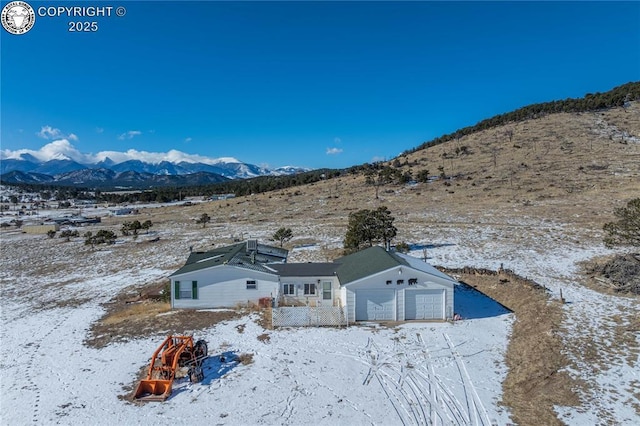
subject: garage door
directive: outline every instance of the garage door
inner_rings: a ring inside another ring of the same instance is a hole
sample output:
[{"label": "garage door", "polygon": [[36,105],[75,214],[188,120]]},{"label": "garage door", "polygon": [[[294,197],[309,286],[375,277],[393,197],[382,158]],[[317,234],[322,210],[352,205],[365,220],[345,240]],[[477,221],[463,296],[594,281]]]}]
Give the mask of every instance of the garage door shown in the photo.
[{"label": "garage door", "polygon": [[410,320],[419,320],[440,319],[444,319],[444,290],[405,290],[405,319]]},{"label": "garage door", "polygon": [[356,321],[392,321],[396,319],[395,314],[395,290],[356,290]]}]

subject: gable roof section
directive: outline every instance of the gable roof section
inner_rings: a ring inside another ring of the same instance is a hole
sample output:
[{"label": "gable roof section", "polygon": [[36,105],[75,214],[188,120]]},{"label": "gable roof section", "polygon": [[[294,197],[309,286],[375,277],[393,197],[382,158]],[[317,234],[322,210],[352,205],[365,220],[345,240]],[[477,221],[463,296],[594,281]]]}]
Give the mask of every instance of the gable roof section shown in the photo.
[{"label": "gable roof section", "polygon": [[173,276],[221,265],[228,263],[234,256],[244,249],[244,243],[242,243],[229,246],[223,247],[204,252],[192,252],[183,266],[170,276]]},{"label": "gable roof section", "polygon": [[321,277],[334,276],[336,273],[339,265],[335,263],[314,263],[311,262],[307,263],[293,263],[269,264],[268,267],[276,271],[280,276],[287,277],[307,277],[311,276],[316,277]]},{"label": "gable roof section", "polygon": [[388,252],[383,248],[379,246],[374,246],[337,259],[333,262],[340,264],[336,272],[342,286],[349,283],[374,274],[399,266],[410,266],[405,259],[399,257],[394,253]]},{"label": "gable roof section", "polygon": [[204,252],[192,252],[184,265],[170,276],[174,276],[222,265],[227,264],[264,272],[273,273],[273,271],[263,266],[265,263],[286,261],[288,251],[280,248],[259,244],[256,251],[248,251],[246,242],[218,248]]},{"label": "gable roof section", "polygon": [[456,284],[458,281],[443,272],[440,271],[430,264],[422,260],[412,256],[406,254],[400,253],[394,253],[394,256],[401,258],[412,268],[433,276],[450,282]]},{"label": "gable roof section", "polygon": [[409,255],[395,252],[389,252],[379,246],[371,247],[337,259],[330,263],[285,263],[288,254],[287,250],[281,248],[258,244],[257,250],[248,250],[245,242],[223,247],[204,252],[191,252],[184,266],[169,276],[174,276],[227,264],[228,265],[288,277],[325,277],[337,275],[342,286],[369,276],[400,266],[405,266],[453,283],[457,281],[429,264]]}]

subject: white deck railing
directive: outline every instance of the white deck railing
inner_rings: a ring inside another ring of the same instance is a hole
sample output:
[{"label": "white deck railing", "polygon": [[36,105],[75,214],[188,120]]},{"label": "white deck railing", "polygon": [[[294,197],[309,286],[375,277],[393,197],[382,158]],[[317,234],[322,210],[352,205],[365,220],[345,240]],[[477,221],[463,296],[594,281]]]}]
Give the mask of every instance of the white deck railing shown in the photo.
[{"label": "white deck railing", "polygon": [[343,307],[337,306],[326,307],[322,306],[318,307],[303,307],[281,307],[272,309],[272,327],[328,326],[341,326],[348,325],[348,321],[346,311]]}]

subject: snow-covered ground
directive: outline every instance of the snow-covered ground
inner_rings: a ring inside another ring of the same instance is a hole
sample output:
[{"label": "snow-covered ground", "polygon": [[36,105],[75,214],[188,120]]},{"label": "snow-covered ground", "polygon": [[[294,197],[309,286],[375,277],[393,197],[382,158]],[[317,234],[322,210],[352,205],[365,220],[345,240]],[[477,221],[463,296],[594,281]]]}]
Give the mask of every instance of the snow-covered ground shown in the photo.
[{"label": "snow-covered ground", "polygon": [[[391,329],[369,326],[352,327],[345,329],[288,329],[268,332],[269,340],[264,343],[256,337],[266,332],[250,317],[227,322],[197,335],[209,341],[211,357],[205,362],[205,380],[193,385],[186,379],[176,381],[171,399],[163,403],[149,403],[138,406],[119,399],[125,385],[130,384],[159,341],[147,339],[109,346],[100,350],[83,347],[84,324],[94,319],[95,309],[75,308],[43,312],[18,322],[3,338],[22,343],[14,356],[7,353],[3,367],[3,424],[190,424],[195,420],[211,424],[425,424],[434,419],[440,424],[506,424],[509,415],[498,407],[501,382],[506,372],[502,362],[511,315],[504,314],[455,324],[411,324]],[[244,353],[253,353],[253,364],[240,365],[233,357]],[[220,355],[225,355],[225,362],[220,361]],[[238,325],[245,325],[241,334]]]},{"label": "snow-covered ground", "polygon": [[[503,266],[546,286],[554,297],[559,299],[561,294],[566,300],[565,342],[573,349],[566,352],[577,366],[568,370],[572,376],[586,381],[589,389],[582,394],[585,405],[578,407],[555,407],[563,421],[575,425],[592,425],[601,424],[634,425],[640,424],[640,362],[639,357],[640,333],[634,333],[627,347],[612,347],[617,327],[624,328],[640,316],[638,299],[606,295],[587,288],[579,282],[578,264],[583,261],[611,253],[600,244],[601,236],[593,232],[552,223],[542,223],[520,220],[518,224],[496,225],[466,225],[463,230],[460,226],[438,226],[437,235],[427,241],[435,247],[428,249],[429,262],[454,269],[464,265],[495,270]],[[590,346],[598,352],[599,362],[594,364],[582,358],[581,346]],[[414,251],[413,256],[423,257],[422,251]]]},{"label": "snow-covered ground", "polygon": [[[206,330],[195,330],[195,338],[208,340],[210,357],[205,363],[205,380],[197,385],[178,379],[171,398],[163,403],[133,404],[122,398],[135,383],[135,378],[161,340],[157,336],[111,344],[99,350],[84,345],[90,326],[104,314],[101,305],[132,284],[148,283],[166,277],[187,254],[160,244],[146,246],[145,257],[127,258],[125,244],[77,255],[83,242],[64,243],[41,236],[6,233],[2,235],[1,376],[0,423],[4,425],[29,424],[242,424],[410,425],[415,424],[510,424],[510,412],[500,405],[502,384],[507,372],[504,358],[514,316],[495,302],[474,291],[457,288],[455,308],[466,319],[455,323],[411,323],[389,327],[366,324],[341,329],[315,328],[264,330],[252,316],[224,322]],[[637,300],[602,295],[581,286],[575,277],[576,262],[609,252],[585,232],[556,224],[523,219],[517,223],[452,225],[431,229],[413,229],[414,257],[424,256],[419,244],[426,245],[429,263],[450,267],[472,266],[496,269],[501,265],[547,286],[557,298],[561,289],[567,301],[566,339],[579,339],[588,328],[591,338],[604,345],[612,338],[608,324],[614,311],[639,316]],[[611,354],[611,366],[583,365],[578,357],[571,373],[590,382],[597,399],[588,394],[582,407],[556,407],[567,424],[597,424],[610,419],[612,424],[629,425],[640,423],[640,418],[631,403],[640,383],[637,361],[623,353]],[[320,261],[316,244],[294,249],[292,258]],[[179,238],[183,246],[192,235],[183,229],[159,230],[163,240]],[[253,354],[253,362],[245,365],[234,360],[240,354]],[[327,235],[327,247],[338,244],[335,236]],[[30,265],[38,265],[39,275],[31,273]],[[240,234],[240,225],[237,230],[226,229],[232,235]]]}]

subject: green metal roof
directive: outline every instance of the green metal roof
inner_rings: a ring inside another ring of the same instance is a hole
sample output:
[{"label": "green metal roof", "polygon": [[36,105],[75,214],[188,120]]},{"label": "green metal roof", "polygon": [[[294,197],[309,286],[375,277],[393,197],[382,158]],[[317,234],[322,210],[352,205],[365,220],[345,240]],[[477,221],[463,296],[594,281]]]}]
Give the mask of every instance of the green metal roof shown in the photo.
[{"label": "green metal roof", "polygon": [[311,276],[316,277],[327,277],[335,275],[337,269],[340,265],[332,262],[330,263],[310,263],[292,263],[270,264],[269,267],[277,272],[280,276],[289,277],[307,277]]},{"label": "green metal roof", "polygon": [[232,245],[218,248],[204,252],[192,252],[184,265],[170,276],[175,276],[221,265],[228,264],[273,273],[262,265],[266,263],[286,261],[288,251],[280,248],[259,244],[253,252],[253,255],[247,248],[247,243],[243,242]]},{"label": "green metal roof", "polygon": [[204,252],[191,252],[185,264],[170,276],[178,275],[220,265],[227,263],[237,254],[245,249],[245,244],[243,243],[232,245],[219,248]]},{"label": "green metal roof", "polygon": [[402,265],[409,266],[405,260],[387,251],[383,248],[379,246],[374,246],[346,256],[337,259],[333,262],[341,264],[338,268],[337,273],[341,285],[345,285],[349,283],[368,276]]}]

